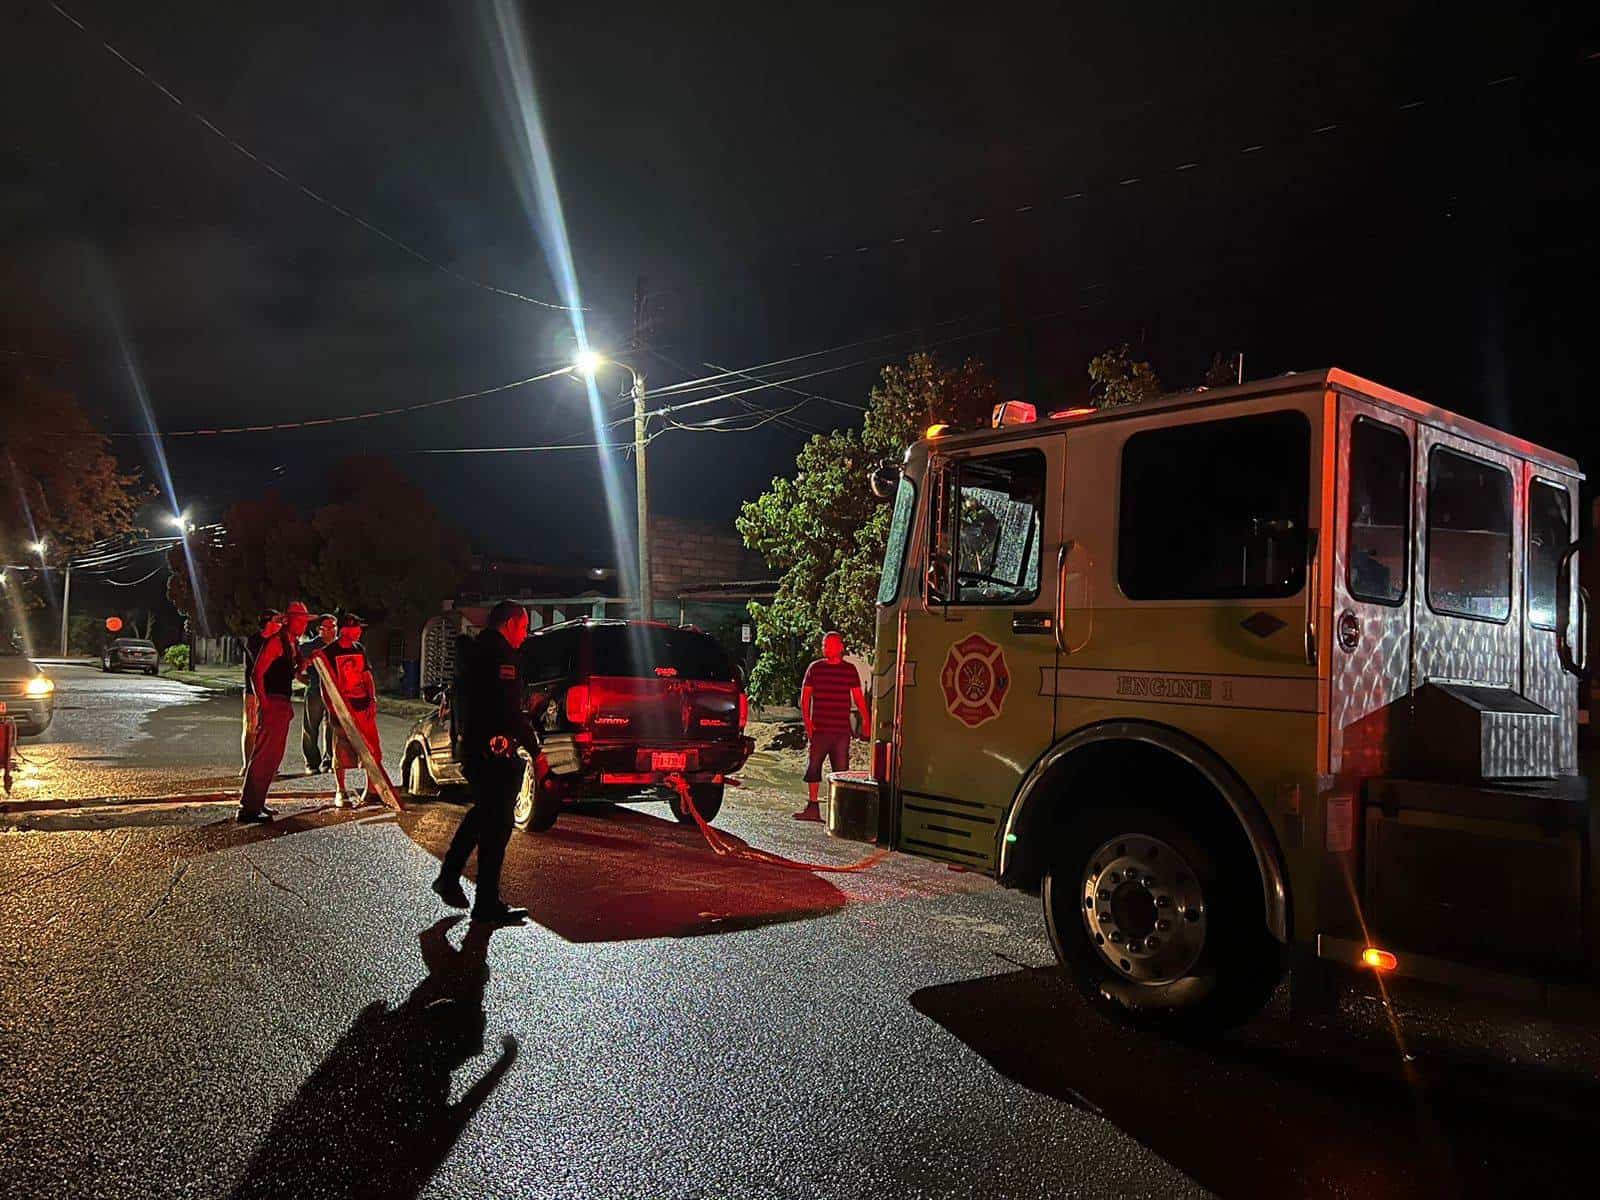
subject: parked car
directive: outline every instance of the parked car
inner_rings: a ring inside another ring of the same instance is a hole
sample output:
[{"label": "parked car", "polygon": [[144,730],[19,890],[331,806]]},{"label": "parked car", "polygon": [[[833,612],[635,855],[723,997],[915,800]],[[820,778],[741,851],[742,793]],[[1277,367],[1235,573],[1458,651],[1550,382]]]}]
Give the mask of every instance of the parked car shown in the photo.
[{"label": "parked car", "polygon": [[102,655],[102,671],[114,672],[126,669],[142,670],[146,675],[157,675],[159,668],[159,654],[154,643],[146,639],[128,638],[117,638],[108,643]]},{"label": "parked car", "polygon": [[53,720],[55,686],[52,680],[25,656],[20,647],[6,640],[0,640],[0,715],[15,719],[20,735],[33,736],[45,731]]},{"label": "parked car", "polygon": [[[543,736],[539,760],[528,762],[515,810],[516,826],[525,830],[548,830],[565,806],[584,801],[628,802],[666,800],[679,822],[693,821],[667,780],[673,774],[684,776],[697,811],[709,822],[720,812],[727,777],[741,769],[753,751],[753,740],[744,734],[749,709],[740,671],[717,641],[700,630],[654,623],[586,618],[533,631],[522,650],[526,709]],[[408,791],[424,795],[464,781],[456,757],[452,698],[447,687],[439,696],[438,708],[413,726],[401,761]]]}]

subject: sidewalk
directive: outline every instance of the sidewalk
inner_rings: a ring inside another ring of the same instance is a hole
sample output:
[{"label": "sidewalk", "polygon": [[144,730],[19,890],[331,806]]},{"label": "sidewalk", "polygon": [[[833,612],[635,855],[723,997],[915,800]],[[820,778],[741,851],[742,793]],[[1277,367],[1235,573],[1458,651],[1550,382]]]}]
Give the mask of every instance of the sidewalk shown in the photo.
[{"label": "sidewalk", "polygon": [[[175,671],[165,667],[161,671],[162,677],[208,690],[237,693],[243,692],[243,669],[239,664],[214,666],[205,666],[185,671]],[[436,706],[424,700],[395,697],[379,691],[379,708],[381,712],[413,719],[433,711]],[[297,683],[294,688],[295,698],[303,696],[304,686]]]}]

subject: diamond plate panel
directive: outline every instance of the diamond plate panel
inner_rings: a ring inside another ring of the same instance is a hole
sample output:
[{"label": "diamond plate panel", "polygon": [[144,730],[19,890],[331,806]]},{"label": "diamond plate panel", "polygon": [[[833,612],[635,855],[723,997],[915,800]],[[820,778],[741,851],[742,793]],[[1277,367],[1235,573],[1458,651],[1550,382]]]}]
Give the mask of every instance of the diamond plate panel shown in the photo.
[{"label": "diamond plate panel", "polygon": [[1390,766],[1392,740],[1397,735],[1395,706],[1409,695],[1411,683],[1411,611],[1414,587],[1408,587],[1404,603],[1391,607],[1359,600],[1349,593],[1349,449],[1352,424],[1359,418],[1374,419],[1411,437],[1415,430],[1414,423],[1349,396],[1340,397],[1336,478],[1335,535],[1332,540],[1333,614],[1336,629],[1341,614],[1350,613],[1359,622],[1359,635],[1352,651],[1339,646],[1337,637],[1330,638],[1330,769],[1362,776],[1385,774]]},{"label": "diamond plate panel", "polygon": [[1535,778],[1548,775],[1556,754],[1556,731],[1558,723],[1547,716],[1516,713],[1484,714],[1482,722],[1481,771],[1485,779]]}]

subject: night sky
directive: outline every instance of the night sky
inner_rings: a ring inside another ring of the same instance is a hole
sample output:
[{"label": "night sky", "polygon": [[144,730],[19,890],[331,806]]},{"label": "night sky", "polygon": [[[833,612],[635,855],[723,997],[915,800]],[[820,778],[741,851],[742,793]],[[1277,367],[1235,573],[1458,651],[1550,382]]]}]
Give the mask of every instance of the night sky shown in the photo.
[{"label": "night sky", "polygon": [[[535,3],[522,10],[591,335],[602,349],[626,341],[636,278],[647,276],[656,317],[650,385],[905,331],[792,369],[876,359],[796,386],[859,405],[879,363],[922,344],[988,359],[1010,392],[1047,404],[1082,396],[1088,357],[1123,340],[1151,358],[1169,387],[1197,384],[1214,351],[1243,352],[1249,377],[1337,364],[1575,454],[1591,472],[1599,462],[1588,350],[1595,338],[1598,40],[1582,19],[1591,6],[1335,5],[727,5]],[[560,364],[573,346],[566,316],[457,283],[285,185],[230,149],[100,47],[106,38],[191,106],[290,175],[461,274],[543,298],[559,295],[499,131],[503,114],[472,5],[62,2],[93,36],[34,0],[13,0],[0,27],[0,334],[58,348],[54,370],[117,432],[142,427],[118,329],[164,430],[352,413],[485,388]],[[536,559],[610,558],[594,453],[432,457],[420,449],[590,441],[582,388],[560,378],[504,395],[342,429],[169,442],[179,498],[208,520],[241,495],[272,484],[313,505],[331,461],[352,449],[394,454],[483,550]],[[776,421],[754,433],[670,432],[651,447],[655,505],[665,512],[724,520],[791,461],[804,432]],[[818,429],[850,421],[851,410],[817,400],[784,419]],[[121,438],[118,450],[150,472],[148,444]],[[800,398],[769,391],[748,398],[772,410]]]}]

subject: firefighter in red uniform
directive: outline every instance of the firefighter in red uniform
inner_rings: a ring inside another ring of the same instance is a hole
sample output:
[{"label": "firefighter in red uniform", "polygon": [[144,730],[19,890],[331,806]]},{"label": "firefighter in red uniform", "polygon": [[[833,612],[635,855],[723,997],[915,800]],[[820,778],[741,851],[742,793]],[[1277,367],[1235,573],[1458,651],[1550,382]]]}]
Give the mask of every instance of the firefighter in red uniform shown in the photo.
[{"label": "firefighter in red uniform", "polygon": [[263,642],[252,664],[251,677],[258,702],[257,728],[250,749],[237,820],[243,824],[269,820],[276,814],[266,806],[267,793],[280,767],[294,713],[291,696],[294,678],[300,667],[299,641],[309,624],[311,615],[303,602],[295,601],[284,610],[285,625]]},{"label": "firefighter in red uniform", "polygon": [[[375,681],[365,649],[359,640],[365,623],[358,615],[347,613],[337,619],[339,639],[313,653],[327,662],[339,694],[343,698],[360,735],[375,758],[381,759],[381,747],[376,721],[377,710]],[[359,807],[375,797],[373,781],[369,773],[361,797],[352,800],[345,787],[345,771],[361,766],[360,758],[349,734],[339,721],[333,720],[334,759],[333,768],[336,784],[335,804],[339,807]]]}]

